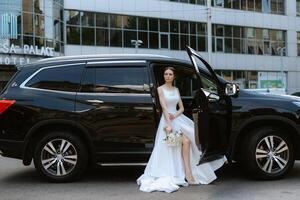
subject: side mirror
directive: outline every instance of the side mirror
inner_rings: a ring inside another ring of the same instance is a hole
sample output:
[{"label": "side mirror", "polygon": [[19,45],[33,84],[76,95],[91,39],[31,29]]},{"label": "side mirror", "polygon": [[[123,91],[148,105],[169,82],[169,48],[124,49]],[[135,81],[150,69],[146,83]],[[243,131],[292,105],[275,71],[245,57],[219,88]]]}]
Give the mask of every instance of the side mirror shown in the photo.
[{"label": "side mirror", "polygon": [[226,83],[225,92],[226,95],[229,96],[236,97],[238,95],[239,91],[239,86],[237,84],[233,83]]}]

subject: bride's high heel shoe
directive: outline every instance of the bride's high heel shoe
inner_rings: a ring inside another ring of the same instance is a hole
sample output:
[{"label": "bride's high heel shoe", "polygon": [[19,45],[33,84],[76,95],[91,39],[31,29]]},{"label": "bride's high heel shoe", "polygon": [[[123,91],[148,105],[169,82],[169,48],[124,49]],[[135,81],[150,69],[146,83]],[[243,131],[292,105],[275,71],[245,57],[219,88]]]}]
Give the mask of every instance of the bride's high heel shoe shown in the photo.
[{"label": "bride's high heel shoe", "polygon": [[199,183],[193,178],[192,182],[191,179],[190,181],[187,177],[185,178],[187,183],[189,184],[187,185],[199,185]]}]

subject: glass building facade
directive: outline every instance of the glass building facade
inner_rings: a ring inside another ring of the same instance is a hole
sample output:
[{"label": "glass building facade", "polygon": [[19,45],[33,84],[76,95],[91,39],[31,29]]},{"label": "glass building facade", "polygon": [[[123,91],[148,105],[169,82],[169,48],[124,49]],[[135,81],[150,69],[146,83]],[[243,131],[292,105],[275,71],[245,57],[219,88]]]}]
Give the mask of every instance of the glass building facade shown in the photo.
[{"label": "glass building facade", "polygon": [[12,44],[19,46],[23,46],[24,44],[38,46],[39,48],[45,46],[53,48],[55,52],[64,53],[64,39],[63,35],[64,31],[63,8],[63,0],[1,0],[0,5],[0,21],[1,19],[0,37],[1,43],[9,45]]},{"label": "glass building facade", "polygon": [[186,21],[162,19],[132,16],[101,13],[95,13],[70,10],[65,10],[66,22],[67,44],[86,45],[134,48],[135,47],[131,42],[131,40],[142,40],[143,44],[138,48],[178,50],[185,50],[185,45],[189,45],[193,48],[199,51],[206,51],[206,39],[207,35],[206,28],[206,23],[192,22]]},{"label": "glass building facade", "polygon": [[[151,18],[133,16],[119,15],[103,13],[97,13],[69,10],[65,10],[67,31],[67,44],[100,46],[121,47],[133,48],[135,47],[130,40],[142,40],[143,44],[138,48],[178,50],[185,50],[186,44],[199,51],[207,51],[207,30],[206,23],[165,19]],[[245,54],[268,55],[279,55],[278,48],[286,46],[286,31],[278,30],[222,25],[213,24],[213,28],[212,51],[216,52]]]},{"label": "glass building facade", "polygon": [[233,53],[244,54],[267,55],[279,55],[278,48],[286,47],[286,31],[280,30],[267,29],[248,27],[233,26],[223,25],[213,25],[213,46],[212,48],[214,52]]},{"label": "glass building facade", "polygon": [[[277,14],[284,15],[285,13],[285,1],[283,0],[211,0],[212,6],[225,8],[242,10],[247,11],[251,11],[264,13]],[[175,2],[188,3],[193,4],[206,5],[206,0],[170,0],[168,1]]]}]

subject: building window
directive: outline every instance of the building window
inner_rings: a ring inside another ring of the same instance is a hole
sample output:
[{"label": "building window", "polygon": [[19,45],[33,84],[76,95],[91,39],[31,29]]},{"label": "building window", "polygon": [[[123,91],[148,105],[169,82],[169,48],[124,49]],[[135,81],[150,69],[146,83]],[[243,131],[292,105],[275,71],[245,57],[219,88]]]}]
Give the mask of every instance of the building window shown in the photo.
[{"label": "building window", "polygon": [[213,25],[213,34],[212,49],[217,52],[234,53],[242,54],[243,53],[249,54],[264,55],[279,55],[278,48],[285,47],[286,42],[285,41],[285,32],[286,31],[255,28],[247,27],[229,26],[217,25]]},{"label": "building window", "polygon": [[297,0],[296,2],[297,16],[300,16],[300,0]]},{"label": "building window", "polygon": [[298,56],[300,56],[300,32],[298,32],[297,35],[297,44],[298,52]]},{"label": "building window", "polygon": [[236,9],[250,11],[261,12],[266,13],[279,14],[283,15],[285,12],[285,1],[283,0],[212,0],[212,6],[232,9]]}]

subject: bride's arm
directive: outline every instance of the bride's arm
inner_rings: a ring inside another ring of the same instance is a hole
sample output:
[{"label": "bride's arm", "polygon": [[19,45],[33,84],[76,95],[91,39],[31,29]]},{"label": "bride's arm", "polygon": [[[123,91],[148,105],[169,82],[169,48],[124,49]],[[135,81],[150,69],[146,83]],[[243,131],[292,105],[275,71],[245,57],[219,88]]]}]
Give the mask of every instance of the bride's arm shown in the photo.
[{"label": "bride's arm", "polygon": [[170,117],[169,119],[169,114],[167,110],[166,102],[165,102],[163,93],[162,88],[158,87],[157,89],[158,91],[160,104],[162,108],[163,114],[165,118],[167,125],[168,126],[172,125],[171,124]]},{"label": "bride's arm", "polygon": [[184,108],[183,103],[181,98],[180,93],[177,87],[176,89],[180,98],[179,99],[179,104],[178,102],[179,107],[179,111],[178,109],[174,117],[176,118],[177,117],[184,112]]}]

